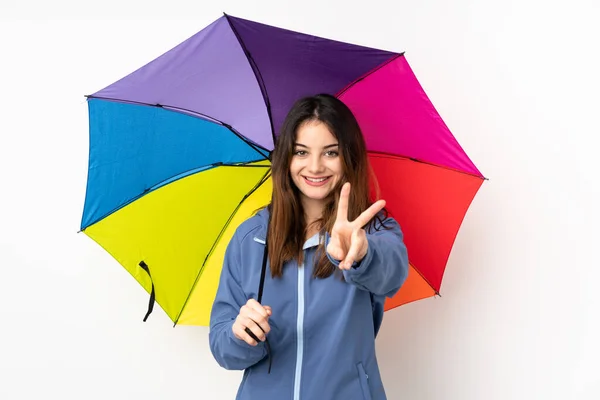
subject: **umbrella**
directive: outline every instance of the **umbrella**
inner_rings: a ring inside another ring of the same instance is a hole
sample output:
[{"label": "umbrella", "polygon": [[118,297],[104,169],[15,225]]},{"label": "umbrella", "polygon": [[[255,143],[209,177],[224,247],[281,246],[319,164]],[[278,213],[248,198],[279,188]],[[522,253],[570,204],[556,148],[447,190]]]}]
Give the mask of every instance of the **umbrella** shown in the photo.
[{"label": "umbrella", "polygon": [[366,138],[370,161],[389,212],[402,225],[410,260],[409,277],[400,292],[386,303],[386,310],[423,298],[438,295],[450,250],[469,206],[484,179],[437,113],[412,71],[404,54],[336,41],[284,29],[224,14],[204,29],[142,67],[87,98],[90,132],[88,177],[81,230],[114,257],[151,296],[145,320],[156,302],[175,324],[207,325],[227,244],[239,224],[270,201],[271,189],[269,154],[287,112],[298,98],[323,92],[336,95],[354,111]]}]

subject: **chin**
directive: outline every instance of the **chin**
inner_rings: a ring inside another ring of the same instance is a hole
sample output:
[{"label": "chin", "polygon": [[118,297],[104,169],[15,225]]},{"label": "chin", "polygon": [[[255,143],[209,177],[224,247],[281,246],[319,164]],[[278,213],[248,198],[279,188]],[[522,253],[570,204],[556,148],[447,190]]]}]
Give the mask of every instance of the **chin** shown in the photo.
[{"label": "chin", "polygon": [[305,197],[310,200],[317,201],[324,201],[329,196],[319,196],[309,195],[305,194]]},{"label": "chin", "polygon": [[326,200],[330,195],[332,191],[332,189],[315,190],[314,188],[308,188],[302,191],[302,192],[304,196],[308,199],[312,200],[321,201]]}]

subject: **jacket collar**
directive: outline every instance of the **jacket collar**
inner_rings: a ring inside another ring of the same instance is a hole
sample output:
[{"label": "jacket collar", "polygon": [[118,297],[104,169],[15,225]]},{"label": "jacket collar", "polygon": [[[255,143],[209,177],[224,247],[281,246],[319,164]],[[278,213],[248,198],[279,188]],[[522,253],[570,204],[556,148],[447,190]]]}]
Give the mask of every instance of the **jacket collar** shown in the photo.
[{"label": "jacket collar", "polygon": [[[269,212],[266,207],[265,207],[256,214],[260,219],[259,227],[254,236],[254,241],[260,243],[265,244],[266,240],[268,223],[269,219]],[[324,242],[325,238],[322,234],[316,233],[303,244],[303,250],[318,246],[320,243]]]}]

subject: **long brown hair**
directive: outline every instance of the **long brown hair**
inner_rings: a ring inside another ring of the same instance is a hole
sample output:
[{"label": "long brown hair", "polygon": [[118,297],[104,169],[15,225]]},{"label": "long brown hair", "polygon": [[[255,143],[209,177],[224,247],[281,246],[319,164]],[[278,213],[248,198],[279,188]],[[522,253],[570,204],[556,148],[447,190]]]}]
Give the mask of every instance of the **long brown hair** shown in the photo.
[{"label": "long brown hair", "polygon": [[[271,272],[273,277],[282,277],[284,263],[295,258],[299,263],[303,262],[303,249],[307,227],[303,208],[300,198],[300,192],[291,179],[290,170],[298,128],[304,123],[310,121],[319,121],[325,124],[337,140],[344,175],[327,199],[322,218],[316,221],[320,233],[330,232],[334,224],[341,187],[346,182],[351,182],[351,191],[349,201],[349,220],[353,220],[372,204],[369,195],[371,187],[377,187],[368,159],[365,141],[358,123],[350,109],[340,100],[327,93],[299,99],[289,112],[283,124],[272,154],[272,180],[273,184],[272,203],[268,206],[270,213],[270,220],[267,238]],[[326,278],[336,270],[327,258],[323,242],[318,246],[314,277]]]}]

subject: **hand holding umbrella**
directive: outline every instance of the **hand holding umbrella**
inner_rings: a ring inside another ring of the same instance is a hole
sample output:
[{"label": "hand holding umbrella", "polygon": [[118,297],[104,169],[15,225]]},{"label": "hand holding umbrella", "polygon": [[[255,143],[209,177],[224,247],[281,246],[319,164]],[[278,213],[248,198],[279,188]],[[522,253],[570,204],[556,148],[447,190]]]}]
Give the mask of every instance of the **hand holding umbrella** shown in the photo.
[{"label": "hand holding umbrella", "polygon": [[350,188],[350,183],[345,183],[342,188],[338,205],[337,213],[337,217],[331,232],[331,238],[327,246],[327,252],[333,257],[338,260],[342,260],[339,265],[339,268],[346,270],[350,269],[355,261],[360,262],[367,255],[368,243],[365,230],[363,228],[375,215],[385,207],[386,202],[382,200],[377,201],[361,214],[353,221],[348,221],[348,208]]},{"label": "hand holding umbrella", "polygon": [[260,340],[260,342],[265,341],[267,335],[270,330],[268,320],[272,313],[270,306],[263,306],[254,299],[249,299],[247,303],[240,308],[240,311],[232,327],[232,331],[237,338],[244,341],[252,346],[256,346]]},{"label": "hand holding umbrella", "polygon": [[[269,361],[268,373],[270,373],[272,360],[271,350],[267,335],[270,331],[270,326],[268,321],[272,314],[272,310],[270,306],[262,306],[260,302],[251,298],[245,305],[241,307],[238,315],[232,326],[232,330],[235,337],[244,341],[251,346],[255,346],[264,341]],[[261,296],[259,294],[259,301]]]}]

